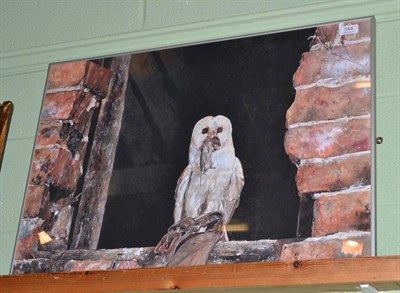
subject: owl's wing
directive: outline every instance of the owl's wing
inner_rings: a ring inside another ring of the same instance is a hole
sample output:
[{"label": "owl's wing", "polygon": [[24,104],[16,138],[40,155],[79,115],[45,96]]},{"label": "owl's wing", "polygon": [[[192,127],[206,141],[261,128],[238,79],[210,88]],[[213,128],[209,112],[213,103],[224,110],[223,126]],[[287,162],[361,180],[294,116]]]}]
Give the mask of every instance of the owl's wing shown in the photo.
[{"label": "owl's wing", "polygon": [[239,204],[240,196],[242,189],[244,185],[244,175],[242,166],[240,160],[236,157],[232,175],[230,181],[228,192],[224,200],[224,210],[225,216],[224,223],[227,224],[230,220],[235,210]]},{"label": "owl's wing", "polygon": [[192,171],[191,165],[189,164],[184,170],[180,176],[178,180],[177,185],[175,191],[175,202],[174,217],[174,221],[175,223],[181,220],[183,215],[184,201],[184,197],[189,184]]}]

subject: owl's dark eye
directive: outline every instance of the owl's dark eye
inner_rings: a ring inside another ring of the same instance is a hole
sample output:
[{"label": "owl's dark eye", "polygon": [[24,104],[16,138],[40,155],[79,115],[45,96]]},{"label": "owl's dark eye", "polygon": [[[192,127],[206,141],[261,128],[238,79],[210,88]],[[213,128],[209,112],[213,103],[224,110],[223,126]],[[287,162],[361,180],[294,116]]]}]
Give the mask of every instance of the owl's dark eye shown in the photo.
[{"label": "owl's dark eye", "polygon": [[219,133],[223,131],[223,127],[218,127],[217,130],[218,134]]},{"label": "owl's dark eye", "polygon": [[202,134],[206,134],[209,130],[207,127],[205,128],[203,128],[201,132]]}]

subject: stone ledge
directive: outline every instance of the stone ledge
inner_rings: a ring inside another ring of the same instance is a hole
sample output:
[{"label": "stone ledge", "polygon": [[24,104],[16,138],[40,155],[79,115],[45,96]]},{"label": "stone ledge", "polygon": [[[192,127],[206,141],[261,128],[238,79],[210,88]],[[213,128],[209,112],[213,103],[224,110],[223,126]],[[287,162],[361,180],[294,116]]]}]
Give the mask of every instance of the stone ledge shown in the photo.
[{"label": "stone ledge", "polygon": [[[228,264],[281,261],[303,259],[329,258],[340,257],[355,257],[341,252],[343,241],[348,240],[360,241],[366,244],[362,255],[370,255],[370,249],[369,244],[370,232],[351,232],[349,233],[340,233],[318,238],[271,240],[243,241],[218,242],[211,253],[207,264]],[[144,247],[142,248],[131,248],[92,250],[71,250],[63,252],[55,253],[47,251],[37,251],[35,255],[35,259],[16,261],[13,267],[13,274],[36,273],[61,272],[70,271],[86,271],[90,269],[103,270],[134,268],[145,268],[154,247]]]}]

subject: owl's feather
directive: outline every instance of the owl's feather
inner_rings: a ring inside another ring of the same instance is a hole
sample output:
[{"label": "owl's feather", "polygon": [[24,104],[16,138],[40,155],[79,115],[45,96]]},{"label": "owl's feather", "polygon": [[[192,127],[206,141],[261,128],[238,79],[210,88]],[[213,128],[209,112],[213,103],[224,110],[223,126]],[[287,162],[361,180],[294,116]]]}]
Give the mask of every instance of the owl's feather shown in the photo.
[{"label": "owl's feather", "polygon": [[240,160],[236,158],[234,169],[231,179],[227,195],[224,199],[224,211],[226,216],[225,220],[225,224],[229,222],[234,212],[239,205],[240,199],[240,192],[244,184],[244,175],[242,167]]},{"label": "owl's feather", "polygon": [[175,223],[184,218],[186,217],[182,215],[183,212],[184,196],[189,184],[191,176],[191,165],[188,165],[184,170],[180,176],[178,180],[177,185],[175,191],[175,204],[174,215]]}]

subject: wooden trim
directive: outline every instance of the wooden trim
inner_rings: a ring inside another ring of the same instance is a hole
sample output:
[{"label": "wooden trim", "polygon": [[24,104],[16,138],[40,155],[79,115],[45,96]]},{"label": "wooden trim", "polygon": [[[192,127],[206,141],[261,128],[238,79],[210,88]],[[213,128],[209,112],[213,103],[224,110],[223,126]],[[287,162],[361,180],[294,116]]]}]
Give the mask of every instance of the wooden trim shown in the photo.
[{"label": "wooden trim", "polygon": [[391,7],[396,7],[397,0],[386,0],[386,5],[382,5],[381,1],[367,0],[360,5],[360,1],[338,0],[298,5],[281,9],[258,12],[213,19],[206,19],[192,23],[171,25],[164,27],[143,27],[130,32],[72,41],[63,44],[41,45],[36,47],[0,52],[2,63],[1,77],[47,70],[49,63],[70,61],[91,58],[98,56],[107,56],[130,52],[138,52],[147,50],[202,42],[251,34],[280,31],[305,26],[313,26],[323,23],[334,22],[348,19],[361,18],[374,15],[379,23],[398,20],[398,12]]},{"label": "wooden trim", "polygon": [[400,256],[387,256],[383,257],[373,257],[285,262],[274,262],[216,265],[167,268],[158,268],[104,271],[19,275],[0,276],[0,292],[62,292],[137,291],[184,289],[217,288],[237,288],[250,287],[263,287],[262,292],[275,292],[279,287],[280,292],[310,292],[345,291],[357,291],[360,284],[369,284],[380,290],[400,290]]}]

